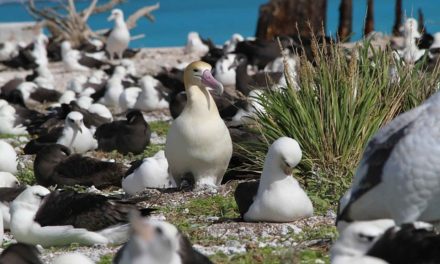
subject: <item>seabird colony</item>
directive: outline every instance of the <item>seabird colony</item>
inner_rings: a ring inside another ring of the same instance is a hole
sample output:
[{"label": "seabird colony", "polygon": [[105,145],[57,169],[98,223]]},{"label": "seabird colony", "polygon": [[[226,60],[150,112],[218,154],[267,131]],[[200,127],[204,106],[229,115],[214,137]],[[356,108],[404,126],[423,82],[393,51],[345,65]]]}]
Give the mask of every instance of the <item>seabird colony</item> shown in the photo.
[{"label": "seabird colony", "polygon": [[[63,92],[56,80],[46,51],[47,37],[41,34],[35,37],[32,45],[25,47],[11,43],[0,47],[0,61],[8,67],[34,69],[25,79],[15,78],[2,83],[0,95],[0,134],[31,135],[23,150],[0,139],[0,231],[9,230],[17,243],[6,248],[0,256],[1,264],[32,259],[34,263],[42,263],[36,245],[47,247],[76,243],[84,245],[109,244],[123,245],[114,256],[113,263],[211,263],[209,259],[193,248],[189,238],[172,224],[155,218],[156,208],[145,205],[156,198],[143,195],[145,188],[168,189],[172,191],[215,190],[225,181],[244,178],[236,174],[227,172],[228,166],[242,162],[233,150],[233,143],[260,140],[257,135],[242,130],[244,124],[255,123],[255,114],[264,111],[257,98],[264,96],[266,90],[276,91],[285,88],[284,66],[289,67],[293,75],[294,88],[298,90],[296,68],[298,58],[292,55],[298,49],[293,38],[281,38],[280,42],[245,38],[235,33],[221,48],[194,32],[189,33],[185,53],[201,57],[200,61],[189,62],[148,75],[140,76],[134,63],[127,58],[130,35],[121,10],[115,8],[108,19],[116,21],[104,47],[96,47],[96,54],[74,49],[67,40],[60,43],[58,58],[62,60],[63,70],[71,76]],[[337,219],[341,234],[331,250],[331,263],[416,263],[439,262],[438,246],[439,236],[430,224],[416,221],[436,223],[440,216],[437,206],[440,169],[434,160],[438,149],[436,127],[440,94],[434,94],[430,99],[412,110],[399,116],[385,126],[369,141],[351,187],[341,199]],[[280,137],[269,146],[260,179],[255,181],[240,181],[234,194],[241,221],[285,223],[313,216],[314,208],[305,188],[293,177],[292,170],[302,161],[301,143],[290,137]],[[151,156],[145,156],[156,130],[145,120],[145,112],[160,111],[169,110],[173,119],[164,143],[164,149]],[[420,36],[416,20],[408,19],[404,24],[403,44],[396,54],[403,63],[414,64],[426,53],[415,44]],[[17,175],[22,151],[33,156],[33,186],[20,185]],[[93,263],[82,254],[70,254],[56,258],[53,263]],[[430,59],[438,57],[440,36],[435,34],[428,54]],[[101,194],[102,189],[122,188],[124,195]],[[131,161],[131,167],[119,158],[122,154]],[[85,193],[78,186],[90,187]]]}]

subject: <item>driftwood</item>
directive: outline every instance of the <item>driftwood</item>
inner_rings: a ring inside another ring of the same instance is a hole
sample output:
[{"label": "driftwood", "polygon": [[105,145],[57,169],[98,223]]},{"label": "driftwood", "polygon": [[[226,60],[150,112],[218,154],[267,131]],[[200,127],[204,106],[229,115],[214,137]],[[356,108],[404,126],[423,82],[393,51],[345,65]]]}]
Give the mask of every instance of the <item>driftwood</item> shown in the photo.
[{"label": "driftwood", "polygon": [[[106,12],[112,9],[117,5],[126,1],[122,0],[110,0],[104,4],[98,5],[98,0],[93,0],[88,7],[81,11],[77,11],[76,5],[74,0],[69,0],[67,5],[60,1],[58,6],[38,8],[35,4],[35,0],[29,0],[27,6],[28,12],[38,21],[40,21],[38,27],[46,27],[57,42],[65,40],[69,40],[74,48],[89,43],[90,38],[96,38],[104,40],[104,36],[101,35],[94,31],[88,26],[87,21],[93,14]],[[159,3],[141,8],[134,12],[126,21],[128,28],[131,29],[135,27],[137,22],[140,18],[145,17],[151,21],[155,20],[154,16],[150,13],[160,8]],[[60,9],[67,11],[63,13],[56,11]]]}]

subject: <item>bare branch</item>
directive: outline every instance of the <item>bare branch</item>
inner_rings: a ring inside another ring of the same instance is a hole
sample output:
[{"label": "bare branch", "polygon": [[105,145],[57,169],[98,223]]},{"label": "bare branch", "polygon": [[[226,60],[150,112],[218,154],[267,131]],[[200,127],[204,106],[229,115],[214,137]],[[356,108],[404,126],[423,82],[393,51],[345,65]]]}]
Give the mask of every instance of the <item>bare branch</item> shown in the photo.
[{"label": "bare branch", "polygon": [[68,1],[69,5],[69,13],[72,18],[77,12],[76,13],[76,8],[75,4],[73,0],[70,0]]},{"label": "bare branch", "polygon": [[105,12],[112,9],[115,5],[119,4],[125,1],[126,0],[110,0],[110,1],[106,3],[95,7],[93,13],[100,13]]},{"label": "bare branch", "polygon": [[145,7],[138,10],[129,17],[126,22],[128,29],[132,29],[132,28],[136,27],[136,23],[139,18],[144,17],[148,18],[150,21],[154,22],[155,19],[153,15],[150,14],[151,12],[156,10],[159,9],[160,5],[161,4],[157,3],[154,5]]},{"label": "bare branch", "polygon": [[98,1],[99,0],[93,0],[93,1],[87,9],[82,12],[81,13],[82,19],[84,23],[87,22],[88,19],[93,12],[95,8]]}]

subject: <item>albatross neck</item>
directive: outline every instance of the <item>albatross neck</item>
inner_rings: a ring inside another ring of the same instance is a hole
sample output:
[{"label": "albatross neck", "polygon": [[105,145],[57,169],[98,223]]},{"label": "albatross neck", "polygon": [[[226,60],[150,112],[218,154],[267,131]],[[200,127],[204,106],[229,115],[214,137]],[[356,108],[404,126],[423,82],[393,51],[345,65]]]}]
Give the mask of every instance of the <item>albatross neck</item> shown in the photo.
[{"label": "albatross neck", "polygon": [[115,28],[126,28],[126,26],[125,22],[123,18],[116,18],[115,21]]},{"label": "albatross neck", "polygon": [[187,104],[185,108],[189,110],[197,111],[197,113],[204,113],[208,112],[212,114],[219,114],[216,104],[206,87],[201,88],[196,85],[191,85],[186,87],[187,99]]}]

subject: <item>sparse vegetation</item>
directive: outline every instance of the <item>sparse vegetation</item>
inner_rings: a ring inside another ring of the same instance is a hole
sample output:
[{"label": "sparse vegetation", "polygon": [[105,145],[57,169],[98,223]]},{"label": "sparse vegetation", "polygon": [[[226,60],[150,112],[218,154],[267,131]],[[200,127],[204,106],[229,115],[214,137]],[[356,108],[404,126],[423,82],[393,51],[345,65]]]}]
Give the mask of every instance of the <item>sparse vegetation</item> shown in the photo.
[{"label": "sparse vegetation", "polygon": [[[440,75],[437,67],[431,72],[422,70],[421,66],[410,67],[400,65],[394,61],[391,52],[375,49],[366,41],[361,47],[354,48],[350,53],[337,45],[331,45],[328,49],[319,48],[316,44],[313,49],[316,63],[315,67],[302,56],[298,77],[299,92],[290,87],[279,91],[269,91],[259,98],[266,111],[257,113],[257,127],[266,141],[261,144],[248,144],[242,145],[245,155],[252,157],[245,166],[251,170],[261,170],[267,148],[273,141],[282,136],[289,136],[298,140],[303,152],[303,159],[299,166],[300,172],[298,176],[313,201],[318,213],[323,213],[336,204],[340,196],[350,183],[355,169],[360,159],[368,139],[377,132],[379,128],[399,114],[416,106],[436,91]],[[391,75],[394,69],[399,77]]]}]

